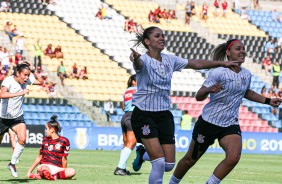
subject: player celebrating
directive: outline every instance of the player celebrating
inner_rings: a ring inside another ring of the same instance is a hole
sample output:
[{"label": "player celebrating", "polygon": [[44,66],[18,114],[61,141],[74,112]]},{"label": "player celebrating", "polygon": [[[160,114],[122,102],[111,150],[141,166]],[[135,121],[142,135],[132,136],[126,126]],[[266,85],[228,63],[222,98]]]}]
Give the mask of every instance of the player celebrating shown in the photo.
[{"label": "player celebrating", "polygon": [[18,141],[15,146],[10,163],[8,164],[8,168],[11,172],[12,176],[18,177],[18,174],[15,165],[16,162],[19,158],[24,148],[26,139],[26,127],[23,115],[22,105],[24,96],[30,92],[26,88],[27,84],[34,84],[39,85],[43,83],[43,80],[36,73],[31,75],[31,69],[29,63],[25,62],[24,63],[17,65],[15,69],[14,74],[4,79],[1,89],[0,96],[1,100],[0,111],[0,140],[2,140],[4,134],[10,129],[17,135]]},{"label": "player celebrating", "polygon": [[128,87],[125,92],[123,96],[123,100],[122,107],[125,113],[122,118],[121,123],[124,145],[123,149],[121,150],[120,159],[118,165],[119,166],[115,169],[114,174],[117,175],[125,176],[131,174],[126,169],[126,162],[130,155],[136,144],[136,139],[133,131],[131,125],[131,117],[134,106],[132,106],[132,97],[134,93],[135,93],[137,88],[136,85],[137,85],[136,80],[136,75],[131,75],[133,76],[130,76],[127,83]]},{"label": "player celebrating", "polygon": [[244,44],[240,40],[234,39],[222,44],[218,45],[212,53],[213,55],[213,60],[233,60],[237,60],[240,67],[239,69],[232,69],[220,67],[212,70],[203,85],[196,94],[196,99],[199,101],[204,101],[210,94],[210,102],[206,104],[201,115],[196,122],[192,135],[192,140],[190,144],[189,149],[185,156],[179,161],[173,175],[170,180],[170,184],[175,184],[179,183],[188,170],[196,164],[196,163],[206,151],[209,146],[213,144],[215,139],[218,139],[219,144],[225,152],[225,158],[219,163],[206,183],[207,184],[219,184],[232,170],[236,166],[240,159],[242,147],[242,141],[241,132],[238,120],[239,108],[243,98],[256,102],[270,105],[276,107],[280,106],[281,100],[277,98],[270,99],[258,94],[250,89],[251,78],[252,74],[246,69],[240,66],[245,60],[246,53]]},{"label": "player celebrating", "polygon": [[[68,139],[62,136],[57,135],[61,130],[60,124],[57,121],[57,116],[53,115],[51,119],[45,126],[45,131],[46,137],[44,137],[40,148],[40,151],[34,162],[28,171],[28,178],[54,180],[59,179],[71,179],[77,172],[72,168],[67,168],[67,160],[68,152],[70,148],[70,144]],[[40,162],[40,166],[37,169],[37,174],[31,173]]]}]

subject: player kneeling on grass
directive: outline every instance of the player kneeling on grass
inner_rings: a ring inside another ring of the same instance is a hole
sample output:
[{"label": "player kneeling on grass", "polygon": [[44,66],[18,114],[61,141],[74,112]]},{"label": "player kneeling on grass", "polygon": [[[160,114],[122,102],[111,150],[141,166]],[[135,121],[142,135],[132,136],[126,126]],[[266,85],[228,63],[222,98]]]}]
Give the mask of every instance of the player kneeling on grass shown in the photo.
[{"label": "player kneeling on grass", "polygon": [[[57,121],[57,116],[52,116],[50,121],[45,125],[45,137],[44,137],[41,145],[39,154],[36,158],[34,162],[28,171],[28,178],[54,180],[59,179],[71,179],[77,172],[72,168],[67,168],[67,159],[68,153],[70,146],[69,140],[62,136],[57,135],[61,130],[60,124]],[[31,173],[40,162],[40,166],[37,169],[37,174]]]}]

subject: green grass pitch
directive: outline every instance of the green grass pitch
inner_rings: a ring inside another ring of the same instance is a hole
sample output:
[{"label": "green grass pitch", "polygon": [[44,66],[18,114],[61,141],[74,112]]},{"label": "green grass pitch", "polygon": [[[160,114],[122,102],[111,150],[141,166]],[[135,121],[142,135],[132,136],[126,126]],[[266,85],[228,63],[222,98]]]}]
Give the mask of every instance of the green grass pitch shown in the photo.
[{"label": "green grass pitch", "polygon": [[[77,170],[76,180],[60,180],[54,181],[54,183],[77,184],[146,184],[150,173],[151,165],[148,161],[144,163],[140,171],[136,173],[132,169],[132,164],[135,154],[135,150],[131,155],[127,164],[127,169],[131,171],[132,175],[130,176],[115,176],[113,173],[118,163],[120,151],[91,151],[71,150],[68,159],[68,167],[73,167]],[[222,184],[236,184],[240,183],[245,184],[282,184],[282,155],[251,155],[243,154],[239,163],[233,171],[223,180]],[[33,162],[39,150],[34,148],[25,148],[17,167],[19,174],[19,178],[14,178],[10,175],[10,171],[6,168],[11,156],[11,148],[0,148],[0,172],[1,170],[0,184],[6,184],[10,183],[14,184],[19,183],[28,183],[32,184],[43,183],[50,183],[50,181],[28,179],[26,176],[28,169]],[[198,184],[203,184],[211,174],[215,167],[224,156],[223,154],[205,154],[202,158],[185,176],[181,183]],[[164,184],[169,182],[169,179],[173,172],[169,172],[164,174]],[[177,162],[185,153],[177,153]]]}]

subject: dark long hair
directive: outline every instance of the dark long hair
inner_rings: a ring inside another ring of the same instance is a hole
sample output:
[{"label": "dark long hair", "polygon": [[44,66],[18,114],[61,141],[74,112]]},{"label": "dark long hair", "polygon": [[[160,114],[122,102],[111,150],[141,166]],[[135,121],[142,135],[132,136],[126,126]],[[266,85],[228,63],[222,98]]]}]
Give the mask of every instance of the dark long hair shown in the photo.
[{"label": "dark long hair", "polygon": [[25,63],[18,64],[14,70],[13,75],[16,76],[18,71],[20,73],[25,69],[30,70],[30,65],[28,63],[24,62]]},{"label": "dark long hair", "polygon": [[131,40],[135,42],[134,47],[137,46],[139,46],[141,43],[147,50],[148,48],[148,46],[146,45],[144,40],[147,39],[149,39],[154,29],[158,28],[159,27],[152,26],[147,28],[146,28],[143,33],[144,34],[137,32],[136,34],[136,38],[137,39]]},{"label": "dark long hair", "polygon": [[56,133],[57,133],[57,134],[61,132],[61,127],[59,123],[57,121],[57,117],[58,116],[54,115],[50,118],[50,120],[47,124],[48,127],[50,128],[54,128]]},{"label": "dark long hair", "polygon": [[213,50],[211,54],[212,56],[212,60],[215,61],[224,61],[228,59],[226,54],[226,50],[227,50],[231,49],[229,47],[233,42],[237,40],[238,41],[240,41],[236,39],[232,39],[230,40],[229,40],[225,43],[220,44]]},{"label": "dark long hair", "polygon": [[135,81],[136,81],[136,75],[134,74],[135,75],[131,75],[128,80],[127,85],[128,88],[132,86],[133,85],[132,82]]}]

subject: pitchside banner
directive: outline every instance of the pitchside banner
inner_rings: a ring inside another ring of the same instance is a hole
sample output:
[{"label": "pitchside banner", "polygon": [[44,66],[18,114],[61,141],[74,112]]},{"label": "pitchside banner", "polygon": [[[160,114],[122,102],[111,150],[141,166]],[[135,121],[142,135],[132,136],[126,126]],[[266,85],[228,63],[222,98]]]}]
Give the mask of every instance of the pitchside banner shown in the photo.
[{"label": "pitchside banner", "polygon": [[[39,147],[42,142],[45,132],[45,126],[43,125],[27,125],[27,129],[26,131],[27,135],[26,142],[26,147],[35,147],[39,148]],[[2,147],[11,147],[11,145],[9,135],[8,133],[5,133],[2,141],[0,145]]]},{"label": "pitchside banner", "polygon": [[[122,137],[121,128],[99,127],[88,128],[80,127],[69,128],[63,129],[62,135],[68,138],[71,145],[71,149],[76,149],[99,150],[120,150],[123,145],[123,139]],[[242,132],[243,144],[243,153],[260,154],[282,154],[282,133],[252,133]],[[185,131],[177,130],[175,134],[176,145],[177,151],[182,152],[187,152],[189,144],[191,140],[192,131]],[[208,150],[209,153],[223,153],[223,152],[218,143],[219,142],[215,142]]]}]

